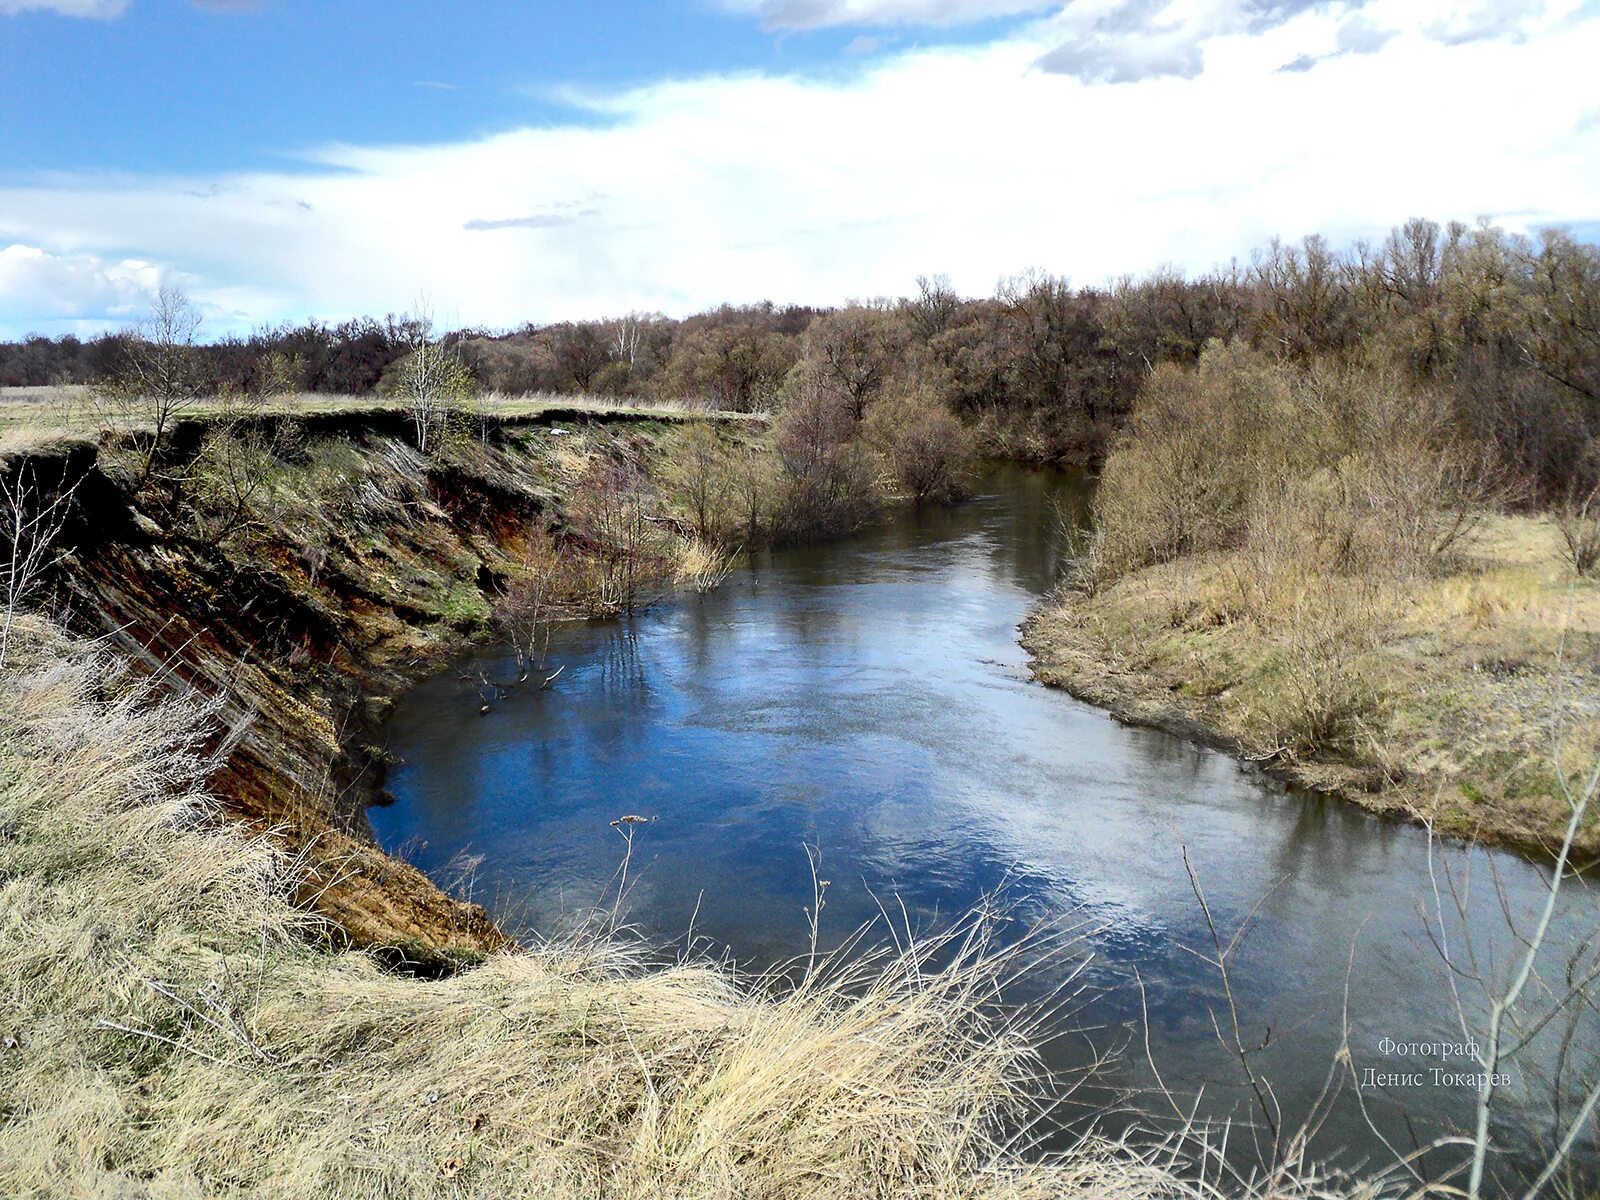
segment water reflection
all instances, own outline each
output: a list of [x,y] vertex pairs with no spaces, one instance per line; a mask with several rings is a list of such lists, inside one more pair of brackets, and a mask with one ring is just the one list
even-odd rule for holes
[[[1218,1044],[1208,1011],[1222,1001],[1214,974],[1190,951],[1209,942],[1182,858],[1186,850],[1222,930],[1255,921],[1233,967],[1244,1019],[1273,1036],[1256,1061],[1289,1114],[1305,1113],[1321,1090],[1347,1018],[1359,1063],[1382,1036],[1421,1040],[1453,1030],[1443,977],[1417,913],[1429,898],[1426,842],[1415,830],[1379,823],[1344,805],[1286,792],[1223,757],[1162,733],[1120,726],[1098,711],[1030,682],[1015,626],[1056,579],[1065,553],[1056,513],[1081,511],[1084,489],[1063,476],[1008,470],[973,504],[910,518],[848,542],[762,556],[718,591],[624,621],[564,628],[551,640],[550,665],[566,668],[550,691],[518,693],[481,718],[474,689],[451,672],[415,690],[399,707],[392,726],[396,804],[371,815],[385,845],[421,840],[418,864],[435,872],[462,850],[485,854],[479,890],[509,920],[548,931],[601,896],[623,849],[609,821],[628,812],[659,818],[637,831],[630,919],[654,938],[678,938],[689,926],[756,966],[788,958],[805,947],[811,882],[803,845],[820,846],[830,880],[827,932],[839,939],[876,914],[877,898],[898,896],[912,924],[935,925],[1005,884],[1026,919],[1094,923],[1096,1000],[1081,1017],[1103,1049],[1148,1014],[1153,1050],[1168,1084],[1189,1095],[1204,1086],[1210,1113],[1237,1112],[1243,1095],[1236,1066]],[[1464,1113],[1465,1093],[1433,1087],[1373,1100],[1384,1132],[1398,1138]],[[1479,869],[1498,869],[1511,905],[1526,908],[1543,896],[1541,872],[1504,856],[1479,855]],[[1381,1148],[1349,1105],[1326,1128],[1320,1149],[1375,1154]],[[1141,1054],[1130,1054],[1105,1079],[1108,1088],[1146,1089],[1153,1081]],[[1498,925],[1494,888],[1472,893],[1471,920],[1485,930]],[[1048,1052],[1061,1068],[1088,1060],[1085,1038],[1062,1038]],[[503,678],[508,666],[491,653],[464,669]]]

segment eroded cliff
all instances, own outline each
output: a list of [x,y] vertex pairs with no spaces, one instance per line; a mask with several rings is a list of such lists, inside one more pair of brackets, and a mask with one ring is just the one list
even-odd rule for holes
[[[211,785],[232,817],[276,838],[307,866],[299,900],[331,920],[328,933],[431,968],[479,956],[505,941],[481,907],[451,899],[417,870],[373,845],[363,813],[382,783],[382,726],[394,696],[471,640],[491,636],[491,606],[528,560],[530,541],[561,542],[593,557],[605,549],[570,514],[571,499],[595,464],[624,464],[647,480],[668,425],[654,418],[594,420],[560,412],[522,421],[482,421],[425,456],[417,452],[402,414],[367,413],[294,419],[269,418],[226,434],[237,443],[219,455],[216,428],[199,421],[178,429],[154,470],[142,476],[124,447],[70,439],[7,465],[28,473],[41,492],[76,486],[50,589],[68,624],[102,637],[165,685],[224,697],[223,726],[213,734],[221,765]],[[748,429],[726,428],[724,437],[748,436]]]

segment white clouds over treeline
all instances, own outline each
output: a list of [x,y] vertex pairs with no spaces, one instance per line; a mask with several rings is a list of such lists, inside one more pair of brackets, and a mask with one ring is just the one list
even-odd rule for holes
[[[1411,215],[1471,219],[1483,214],[1519,227],[1600,218],[1600,131],[1591,74],[1600,56],[1600,20],[1575,3],[1484,5],[1481,12],[1427,0],[1376,0],[1356,5],[1201,2],[1141,6],[1082,0],[987,45],[894,50],[824,76],[709,75],[578,97],[582,120],[450,145],[322,147],[293,171],[198,176],[87,176],[0,187],[0,245],[46,256],[0,274],[0,332],[108,315],[128,260],[183,274],[220,324],[400,310],[426,290],[441,320],[494,325],[649,308],[680,312],[726,300],[831,301],[907,290],[918,273],[946,271],[965,292],[987,292],[1001,275],[1036,265],[1089,283],[1167,263],[1203,270],[1280,234],[1322,231],[1338,240],[1378,232]],[[1038,7],[973,0],[815,0],[814,22],[836,11],[879,12],[879,23]],[[1087,45],[1076,71],[1044,69],[1066,44]],[[771,22],[806,5],[745,5]],[[1123,38],[1157,20],[1162,37]]]

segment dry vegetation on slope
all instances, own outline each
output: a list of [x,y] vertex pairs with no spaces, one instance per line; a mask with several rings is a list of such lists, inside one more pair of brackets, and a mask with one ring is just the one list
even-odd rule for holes
[[296,869],[271,840],[216,822],[197,732],[216,710],[197,699],[161,699],[123,674],[103,651],[71,644],[51,628],[30,622],[20,636],[0,694],[0,947],[0,1192],[10,1197],[541,1197],[917,1197],[1144,1196],[1163,1188],[1162,1172],[1089,1143],[1054,1164],[1024,1165],[1004,1147],[1000,1120],[1022,1101],[1033,1060],[1021,1030],[993,1003],[995,980],[1010,968],[978,935],[938,971],[924,959],[936,946],[776,991],[738,986],[726,970],[688,964],[648,970],[605,940],[493,956],[477,968],[434,982],[386,974],[368,954],[317,949],[316,920],[289,903]]

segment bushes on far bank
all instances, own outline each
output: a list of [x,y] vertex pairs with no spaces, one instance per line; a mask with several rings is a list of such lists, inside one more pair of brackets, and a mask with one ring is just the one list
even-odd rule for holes
[[1593,687],[1600,600],[1591,581],[1592,503],[1540,510],[1537,482],[1518,474],[1495,439],[1478,434],[1449,390],[1421,383],[1382,354],[1319,355],[1296,362],[1235,343],[1211,343],[1193,368],[1157,367],[1107,460],[1072,583],[1034,644],[1070,665],[1046,669],[1114,704],[1181,712],[1305,783],[1373,797],[1378,807],[1407,807],[1456,832],[1490,832],[1525,844],[1553,836],[1565,819],[1550,759],[1553,730],[1568,722],[1576,743],[1600,744],[1591,710],[1562,698]]
[[1142,391],[1129,427],[1108,457],[1095,503],[1095,539],[1087,569],[1101,582],[1146,566],[1210,551],[1243,550],[1252,571],[1255,596],[1326,574],[1423,574],[1441,562],[1486,507],[1505,495],[1507,486],[1488,449],[1462,434],[1442,393],[1409,383],[1388,369],[1321,361],[1301,369],[1242,346],[1212,343],[1194,370],[1158,367]]
[[1441,572],[1462,539],[1507,490],[1488,448],[1465,437],[1443,392],[1416,385],[1390,367],[1321,359],[1297,366],[1239,344],[1211,343],[1194,369],[1158,367],[1141,393],[1128,428],[1110,453],[1094,504],[1095,529],[1077,571],[1080,583],[1091,590],[1148,566],[1222,556],[1224,589],[1211,597],[1216,622],[1251,621],[1263,647],[1242,685],[1240,727],[1260,757],[1302,760],[1332,753],[1349,760],[1378,762],[1387,686],[1374,670],[1371,652],[1396,586]]
[[727,547],[802,541],[852,532],[877,516],[896,498],[916,504],[951,502],[968,494],[975,457],[973,435],[935,395],[924,389],[894,388],[858,405],[858,397],[828,374],[801,362],[785,382],[783,405],[768,435],[742,439],[722,436],[706,424],[685,425],[664,441],[660,467],[664,495],[676,516],[702,541]]

